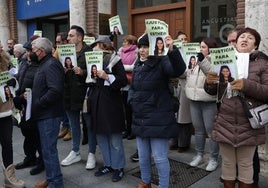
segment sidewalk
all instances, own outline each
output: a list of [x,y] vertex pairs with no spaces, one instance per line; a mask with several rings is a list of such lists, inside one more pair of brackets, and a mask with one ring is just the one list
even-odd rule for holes
[[[101,154],[99,148],[98,148],[96,153],[97,163],[96,169],[90,171],[85,169],[88,151],[88,145],[81,146],[80,150],[82,159],[82,161],[67,167],[61,167],[64,179],[64,187],[67,188],[135,188],[140,180],[140,179],[133,176],[133,172],[137,171],[139,167],[137,163],[132,162],[129,158],[136,150],[136,145],[135,140],[124,140],[125,151],[126,155],[126,160],[125,175],[121,181],[116,183],[111,181],[111,174],[99,177],[95,177],[94,173],[97,169],[97,168],[103,166]],[[223,184],[219,182],[219,178],[221,173],[220,167],[218,167],[216,171],[210,173],[206,176],[200,180],[188,187],[190,188],[223,188]],[[14,127],[13,132],[13,140],[14,160],[14,164],[21,162],[24,158],[23,150],[22,146],[23,142],[23,137],[21,133],[19,128]],[[20,178],[24,180],[27,188],[31,188],[35,183],[44,179],[46,174],[44,172],[40,174],[33,176],[29,175],[30,168],[25,169],[19,170],[16,171],[16,175]],[[188,164],[192,159],[195,153],[193,147],[194,149],[194,144],[192,144],[192,148],[187,152],[183,153],[179,153],[176,151],[169,151],[169,158],[178,161]],[[70,151],[71,145],[71,141],[66,142],[59,138],[58,142],[58,146],[59,156],[60,160],[64,159]],[[268,188],[268,179],[260,176],[259,188]],[[1,169],[0,181],[3,185],[3,174]],[[198,167],[205,169],[207,162]],[[205,156],[205,162],[209,158],[207,153]],[[177,188],[183,188],[182,186]],[[156,186],[152,186],[155,188]]]

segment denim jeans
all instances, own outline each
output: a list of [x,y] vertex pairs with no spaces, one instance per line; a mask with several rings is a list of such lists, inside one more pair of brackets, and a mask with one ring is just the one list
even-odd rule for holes
[[58,135],[60,127],[60,116],[59,118],[55,118],[39,120],[37,122],[38,127],[40,136],[41,146],[46,173],[46,179],[48,180],[50,188],[58,188],[62,186],[63,184],[63,179],[60,166],[58,155],[57,145]]
[[62,126],[68,128],[66,129],[71,130],[68,117],[65,111],[64,114],[61,121],[62,121]]
[[216,103],[214,102],[191,101],[190,102],[190,109],[192,120],[193,125],[195,129],[195,149],[197,153],[197,155],[202,155],[203,157],[206,140],[206,136],[207,134],[209,138],[210,158],[211,159],[218,160],[219,151],[219,147],[218,143],[212,140],[211,135],[212,130],[214,125],[216,111],[217,111]]
[[66,110],[66,113],[68,117],[71,129],[72,137],[72,150],[76,152],[79,152],[79,149],[81,136],[80,117],[80,110]]
[[125,164],[125,156],[124,149],[123,145],[122,134],[118,133],[119,134],[107,134],[109,135],[101,134],[97,134],[96,136],[98,145],[102,153],[105,167],[106,166],[110,166],[114,169],[117,169],[124,168]]
[[87,127],[88,139],[89,153],[91,153],[95,154],[96,150],[97,141],[96,140],[96,135],[94,131],[93,133],[91,121],[91,117],[89,113],[83,113],[83,117],[86,123]]
[[153,158],[158,172],[159,180],[159,188],[168,188],[169,186],[170,166],[168,158],[168,139],[164,138],[146,138],[136,137],[138,151],[139,157],[139,164],[141,172],[141,178],[143,182],[147,184],[151,182],[151,154]]

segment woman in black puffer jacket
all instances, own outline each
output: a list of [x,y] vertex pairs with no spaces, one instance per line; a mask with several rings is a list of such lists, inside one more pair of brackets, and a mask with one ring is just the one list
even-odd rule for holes
[[133,71],[133,77],[128,99],[133,111],[132,118],[132,131],[135,136],[136,134],[142,182],[137,187],[150,187],[151,175],[151,154],[158,170],[159,180],[159,188],[165,188],[169,186],[169,174],[170,168],[167,156],[169,138],[177,136],[176,134],[178,129],[173,108],[173,101],[168,85],[170,77],[177,77],[184,73],[186,66],[178,49],[174,46],[171,37],[167,36],[165,40],[166,44],[169,48],[168,56],[149,56],[149,46],[148,35],[146,34],[140,38],[138,45],[140,58],[135,63]]

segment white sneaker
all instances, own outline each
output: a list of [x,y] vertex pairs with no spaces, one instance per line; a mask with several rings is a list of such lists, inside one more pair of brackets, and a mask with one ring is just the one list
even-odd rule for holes
[[192,163],[191,161],[190,166],[195,167],[202,163],[203,163],[203,157],[199,155],[198,155],[194,157]]
[[213,171],[217,168],[218,164],[218,162],[216,160],[212,159],[210,159],[208,164],[206,168],[206,171]]
[[71,151],[67,157],[63,160],[61,161],[61,165],[64,166],[68,166],[76,162],[79,162],[81,160],[81,156],[79,152],[77,152]]
[[96,161],[95,156],[93,153],[89,153],[88,156],[87,162],[86,165],[86,169],[89,170],[94,169],[96,165]]

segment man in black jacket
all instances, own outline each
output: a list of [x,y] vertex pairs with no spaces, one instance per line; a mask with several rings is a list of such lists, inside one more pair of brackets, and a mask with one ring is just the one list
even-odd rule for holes
[[60,121],[63,114],[63,94],[64,76],[64,72],[63,67],[59,61],[52,56],[52,43],[46,38],[38,38],[32,42],[32,53],[31,58],[37,58],[39,63],[39,67],[35,75],[34,80],[32,91],[32,105],[31,114],[32,120],[36,121],[38,126],[40,137],[42,151],[46,172],[46,180],[35,184],[35,188],[47,187],[47,186],[55,188],[63,187],[63,180],[59,162],[57,147],[57,137],[59,132],[60,126]]
[[84,30],[80,26],[74,25],[70,29],[68,33],[68,43],[75,44],[76,50],[77,61],[77,65],[71,69],[65,69],[64,95],[64,106],[68,117],[72,132],[72,148],[70,152],[66,158],[61,161],[61,166],[68,166],[81,160],[80,150],[79,146],[80,146],[81,135],[80,118],[80,114],[82,110],[83,103],[86,92],[87,87],[85,82],[87,75],[86,61],[85,56],[85,52],[92,51],[91,47],[87,46],[85,42],[83,42],[84,36]]
[[[20,67],[19,71],[17,75],[17,79],[19,84],[19,88],[16,92],[16,97],[14,98],[14,102],[17,109],[19,109],[22,115],[20,124],[21,131],[24,137],[23,148],[24,152],[26,156],[23,161],[15,165],[15,169],[22,169],[30,166],[37,165],[30,170],[30,175],[34,175],[38,174],[44,170],[44,166],[42,156],[39,133],[36,122],[30,120],[26,121],[25,118],[25,114],[27,103],[24,97],[24,93],[26,90],[26,88],[32,88],[33,85],[34,75],[37,70],[39,65],[36,59],[29,59],[32,52],[31,41],[27,41],[23,46],[26,50],[27,61],[23,62]],[[38,152],[39,156],[37,159],[36,152]]]

